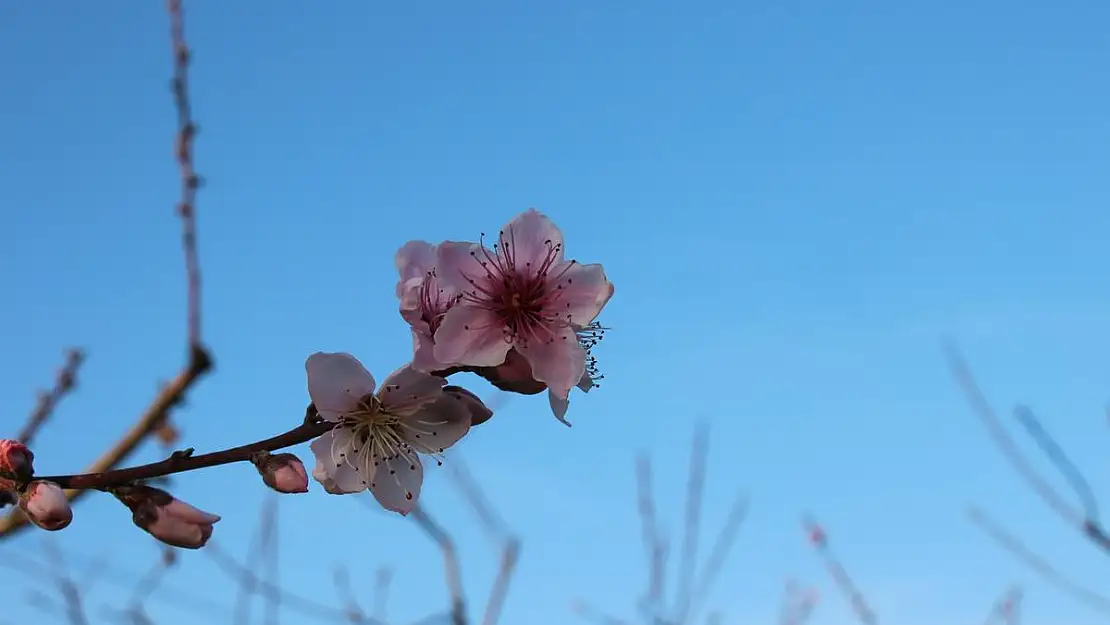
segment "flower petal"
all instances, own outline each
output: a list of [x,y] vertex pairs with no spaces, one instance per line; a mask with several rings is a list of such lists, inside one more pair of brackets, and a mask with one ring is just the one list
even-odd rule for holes
[[411,364],[406,364],[389,375],[383,383],[378,395],[384,411],[398,417],[410,416],[428,404],[442,397],[442,388],[446,383],[446,379],[413,368]]
[[406,516],[417,503],[421,491],[423,476],[423,468],[417,454],[413,453],[409,456],[402,455],[383,461],[379,464],[369,487],[372,494],[383,508]]
[[361,492],[366,489],[363,478],[347,459],[353,454],[351,450],[352,437],[347,429],[337,428],[322,435],[309,445],[317,460],[312,475],[330,494],[345,494]]
[[374,391],[376,382],[373,377],[355,357],[345,353],[328,353],[318,352],[311,355],[306,362],[309,396],[323,419],[330,421],[338,421],[341,414],[357,408],[360,399]]
[[435,345],[431,336],[425,331],[419,331],[414,326],[412,330],[413,340],[413,358],[412,367],[419,371],[425,371],[429,372],[445,369],[449,366],[435,359]]
[[[529,267],[537,269],[546,262],[556,266],[563,262],[563,237],[559,228],[543,214],[532,207],[511,220],[501,232],[502,239],[497,250],[499,254],[511,253],[514,267],[519,271]],[[510,250],[504,250],[506,245]]]
[[444,363],[478,366],[497,366],[503,362],[511,345],[506,339],[506,328],[491,312],[478,307],[461,302],[450,309],[446,314],[434,337],[436,359]]
[[[447,289],[454,293],[471,288],[471,280],[485,276],[477,256],[482,254],[483,250],[481,246],[472,242],[450,241],[444,241],[437,247],[436,256],[436,278],[440,288]],[[486,250],[489,255],[493,251]]]
[[163,508],[165,512],[190,523],[199,524],[213,524],[219,521],[222,517],[205,512],[185,502],[176,498]]
[[538,337],[525,343],[518,340],[516,348],[530,363],[534,378],[538,381],[546,383],[550,391],[560,398],[567,398],[571,388],[578,384],[585,371],[586,353],[579,343],[576,334],[569,328],[556,329],[549,337]]
[[565,398],[561,398],[557,395],[549,390],[548,394],[549,404],[555,417],[561,422],[570,427],[571,425],[565,418],[565,416],[569,407],[569,395]]
[[566,315],[570,323],[579,326],[586,326],[595,319],[614,294],[615,288],[608,280],[601,264],[580,264],[576,262],[553,274],[559,276],[557,283],[560,295],[554,306],[560,316]]
[[400,277],[395,289],[397,297],[402,297],[406,285],[412,278],[418,278],[422,280],[425,275],[435,267],[436,246],[422,240],[413,240],[402,246],[395,254],[395,266]]
[[431,455],[440,454],[456,443],[467,434],[471,425],[471,406],[455,393],[443,393],[436,402],[401,422],[401,434],[417,452]]

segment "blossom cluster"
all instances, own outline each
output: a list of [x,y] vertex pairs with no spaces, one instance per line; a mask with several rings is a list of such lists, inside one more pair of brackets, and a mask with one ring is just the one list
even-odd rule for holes
[[99,474],[35,479],[33,467],[34,454],[20,442],[0,439],[0,495],[10,495],[31,522],[46,530],[63,529],[73,520],[66,488],[94,488],[109,492],[130,509],[134,523],[164,543],[187,549],[204,546],[219,519],[131,476],[151,477],[233,462],[251,461],[268,487],[283,493],[307,493],[310,475],[295,454],[271,452],[308,440],[316,461],[310,476],[331,495],[369,491],[384,509],[406,515],[417,505],[423,481],[422,455],[441,463],[445,451],[494,414],[475,393],[447,381],[448,376],[464,371],[477,374],[502,391],[531,395],[546,391],[553,416],[565,424],[573,388],[588,392],[601,379],[592,350],[606,331],[596,319],[615,292],[601,265],[566,259],[562,232],[543,214],[531,208],[510,221],[489,245],[483,235],[478,241],[410,242],[401,247],[394,258],[399,277],[395,290],[400,315],[412,330],[412,359],[387,376],[380,385],[358,359],[347,353],[312,353],[305,362],[308,392],[312,403],[304,424],[278,437],[196,458],[187,449],[160,463]]

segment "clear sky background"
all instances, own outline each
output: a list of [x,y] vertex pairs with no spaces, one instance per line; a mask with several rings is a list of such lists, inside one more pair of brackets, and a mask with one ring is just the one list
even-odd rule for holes
[[[640,448],[653,454],[667,526],[678,530],[690,437],[699,418],[713,426],[705,529],[715,531],[738,489],[751,494],[752,512],[710,602],[737,623],[772,623],[786,577],[820,585],[825,599],[812,624],[841,625],[852,617],[797,528],[800,512],[814,511],[885,623],[940,625],[978,623],[1009,584],[1026,587],[1025,624],[1087,625],[1105,618],[1061,595],[989,542],[964,518],[964,505],[977,502],[1070,574],[1105,589],[1110,562],[1046,512],[992,448],[945,367],[938,340],[957,336],[997,408],[1028,401],[1106,494],[1109,307],[1110,5],[1100,0],[743,2],[220,2],[187,2],[199,169],[208,182],[198,199],[207,333],[218,367],[176,415],[187,444],[203,451],[268,436],[297,423],[307,401],[303,361],[314,350],[352,351],[380,378],[410,357],[409,332],[395,310],[393,252],[408,239],[463,239],[494,231],[525,207],[537,206],[564,228],[569,256],[605,265],[617,292],[601,319],[614,328],[598,350],[607,383],[588,396],[575,395],[568,430],[551,417],[544,397],[512,397],[459,450],[525,548],[503,623],[536,625],[576,622],[566,605],[575,597],[627,616],[646,576],[635,515],[633,457]],[[162,2],[0,4],[0,342],[4,430],[14,433],[70,344],[89,350],[79,387],[39,438],[37,468],[45,474],[80,469],[126,428],[183,360],[184,291],[177,219],[168,25]],[[330,570],[342,563],[367,600],[377,566],[395,567],[390,614],[403,624],[447,605],[435,550],[409,522],[316,489],[281,499],[281,583],[337,604]],[[76,566],[111,553],[90,609],[125,603],[130,581],[157,557],[155,546],[114,500],[102,495],[79,505],[72,527],[53,537]],[[191,474],[175,482],[174,493],[223,517],[213,541],[242,557],[267,494],[248,465]],[[495,556],[443,470],[428,472],[424,500],[461,542],[467,588],[477,602],[493,579]],[[230,606],[236,591],[202,553],[189,552],[171,580],[191,596]],[[160,625],[204,623],[220,615],[166,591],[149,603]],[[24,600],[36,581],[3,570],[0,579],[8,623],[42,622]],[[40,553],[44,533],[28,533],[1,549]],[[163,452],[151,444],[135,460],[154,460]]]

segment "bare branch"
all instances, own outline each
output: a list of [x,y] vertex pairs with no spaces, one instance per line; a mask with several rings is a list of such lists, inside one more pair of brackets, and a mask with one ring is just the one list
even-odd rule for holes
[[[277,502],[275,497],[270,497],[263,503],[259,515],[259,521],[254,539],[246,557],[246,565],[249,570],[259,570],[261,561],[272,541]],[[239,591],[236,597],[234,610],[236,623],[243,625],[249,625],[251,603],[258,580],[256,576],[240,576],[239,581]]]
[[706,462],[709,441],[706,424],[699,424],[695,429],[693,438],[687,487],[682,548],[680,558],[678,576],[675,623],[685,623],[689,612],[698,552],[698,542],[700,535],[700,521],[705,481]]
[[1026,546],[1018,539],[1004,529],[977,507],[969,506],[967,513],[972,521],[1001,547],[1017,558],[1047,581],[1069,596],[1106,616],[1110,616],[1110,598],[1086,587],[1063,574],[1046,560]]
[[40,393],[36,405],[25,424],[17,436],[18,440],[29,446],[42,426],[53,414],[60,401],[76,387],[78,371],[85,358],[84,352],[80,349],[72,348],[66,351],[64,364],[58,371],[52,389]]
[[863,595],[859,590],[845,568],[829,547],[827,534],[816,522],[809,517],[805,517],[802,522],[808,537],[809,541],[818,553],[830,575],[839,588],[849,600],[857,619],[865,625],[877,625],[878,621],[876,615]]
[[454,543],[446,531],[427,514],[422,505],[417,505],[407,517],[414,522],[438,545],[444,558],[445,580],[451,599],[451,619],[452,625],[466,625],[467,621],[464,594],[461,582],[461,569]]
[[376,571],[373,604],[373,616],[375,619],[383,622],[387,620],[387,604],[389,592],[389,588],[392,578],[392,572],[390,568],[382,566]]
[[646,454],[641,454],[637,459],[636,467],[638,512],[641,520],[642,538],[649,567],[648,578],[648,586],[644,596],[641,600],[642,607],[650,620],[655,621],[665,608],[664,602],[667,558],[667,549],[659,528],[653,491],[651,460]]

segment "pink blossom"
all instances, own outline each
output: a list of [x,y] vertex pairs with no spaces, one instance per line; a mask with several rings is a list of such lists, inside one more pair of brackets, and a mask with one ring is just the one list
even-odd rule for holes
[[135,524],[163,543],[180,548],[197,549],[204,546],[212,535],[214,526],[222,517],[200,510],[187,503],[177,499],[165,491],[144,485],[116,487],[112,493],[131,510],[133,515],[132,519]]
[[471,243],[445,242],[438,245],[433,245],[424,241],[409,241],[395,254],[395,264],[400,278],[395,289],[400,302],[400,314],[411,327],[414,351],[412,364],[415,369],[428,372],[446,369],[448,365],[435,358],[433,337],[439,326],[445,313],[457,302],[459,294],[454,286],[438,278],[438,267],[442,264],[456,263],[469,253]]
[[63,489],[54,482],[37,480],[30,483],[24,490],[19,498],[19,505],[29,520],[42,529],[53,531],[64,529],[71,523],[73,517],[71,507]]
[[355,493],[368,489],[384,508],[405,515],[416,505],[422,487],[423,467],[419,453],[438,458],[469,431],[471,420],[471,408],[453,395],[442,392],[447,380],[406,365],[393,372],[377,391],[374,378],[353,355],[342,353],[315,353],[306,360],[309,394],[321,418],[336,425],[310,445],[317,462],[312,474],[330,493]]
[[308,491],[308,478],[306,470],[302,462],[294,455],[290,453],[271,454],[266,452],[259,452],[252,456],[251,461],[258,470],[265,484],[277,492],[289,494],[303,493]]
[[546,384],[551,394],[553,410],[562,421],[559,406],[567,401],[570,389],[579,384],[586,372],[588,353],[579,340],[577,330],[589,327],[615,292],[600,264],[583,264],[564,258],[562,233],[548,218],[534,209],[529,209],[508,223],[491,250],[482,245],[472,245],[466,257],[456,253],[441,256],[436,270],[437,282],[460,293],[459,300],[445,312],[435,334],[434,354],[437,362],[476,367],[496,367],[505,363],[510,350],[516,350],[529,364],[533,379]]

